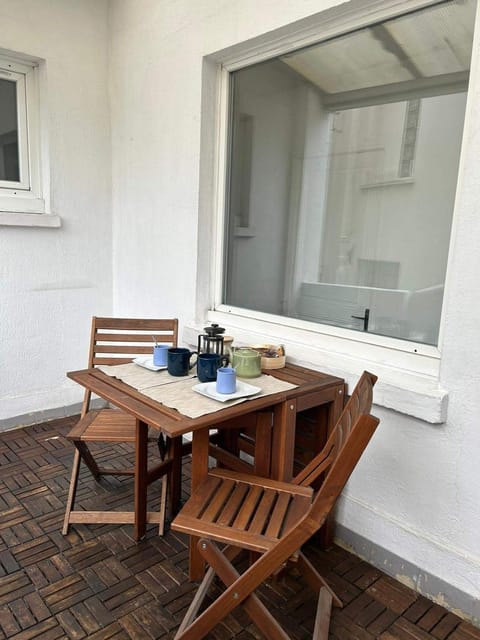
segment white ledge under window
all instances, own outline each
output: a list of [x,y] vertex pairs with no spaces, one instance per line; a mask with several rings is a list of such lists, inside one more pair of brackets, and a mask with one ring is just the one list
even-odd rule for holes
[[378,376],[378,381],[375,387],[374,404],[434,424],[445,423],[447,416],[448,394],[439,384],[439,372],[440,356],[437,348],[378,336],[369,336],[362,333],[329,327],[329,333],[322,326],[311,323],[301,323],[295,327],[286,325],[287,318],[269,320],[261,314],[254,318],[227,311],[208,311],[206,321],[198,324],[192,323],[186,326],[182,337],[189,344],[196,345],[198,335],[207,322],[215,322],[226,328],[226,335],[232,335],[237,346],[259,343],[284,344],[289,362],[344,378],[349,389],[353,389],[360,374],[366,369]]
[[0,212],[0,226],[31,227],[40,227],[59,228],[61,225],[61,220],[60,216],[52,214],[38,213],[6,212]]

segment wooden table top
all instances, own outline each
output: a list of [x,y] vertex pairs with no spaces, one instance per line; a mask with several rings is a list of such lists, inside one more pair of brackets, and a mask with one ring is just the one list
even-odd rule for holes
[[262,372],[298,386],[292,389],[246,401],[196,418],[190,418],[146,396],[132,387],[113,377],[107,375],[95,368],[69,372],[68,377],[115,406],[126,411],[140,420],[161,431],[171,438],[208,426],[214,426],[236,417],[284,402],[293,398],[298,400],[303,397],[344,384],[344,379],[288,363],[284,368]]

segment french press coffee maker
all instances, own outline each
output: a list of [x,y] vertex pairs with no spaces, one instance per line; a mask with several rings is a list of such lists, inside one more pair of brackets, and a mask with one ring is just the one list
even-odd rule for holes
[[224,338],[223,334],[225,330],[217,324],[213,324],[210,326],[204,328],[205,333],[198,336],[198,353],[212,353],[220,355],[223,355],[224,349]]

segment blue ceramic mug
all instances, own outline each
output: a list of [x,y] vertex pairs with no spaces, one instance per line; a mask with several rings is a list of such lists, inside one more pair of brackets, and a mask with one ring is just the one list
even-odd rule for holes
[[189,371],[195,366],[196,362],[191,363],[191,357],[198,352],[192,352],[187,348],[168,348],[167,365],[167,369],[169,374],[173,376],[184,376],[188,375]]
[[228,357],[213,353],[198,354],[197,367],[197,375],[200,382],[214,382],[217,378],[217,371],[221,366],[225,367],[228,363]]
[[221,394],[228,394],[235,393],[236,389],[236,371],[232,368],[222,367],[217,370],[216,391]]
[[154,366],[163,367],[167,366],[168,358],[168,349],[170,348],[168,344],[161,344],[159,345],[155,345],[153,349],[153,362]]

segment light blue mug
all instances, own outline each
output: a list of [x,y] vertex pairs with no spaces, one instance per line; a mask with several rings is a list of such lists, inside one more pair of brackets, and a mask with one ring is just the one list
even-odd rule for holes
[[236,373],[235,369],[227,367],[222,367],[217,370],[216,389],[217,393],[224,394],[228,394],[235,393],[236,389]]
[[167,367],[168,350],[171,345],[165,344],[161,344],[159,345],[155,345],[153,349],[153,362],[154,366],[163,367]]

